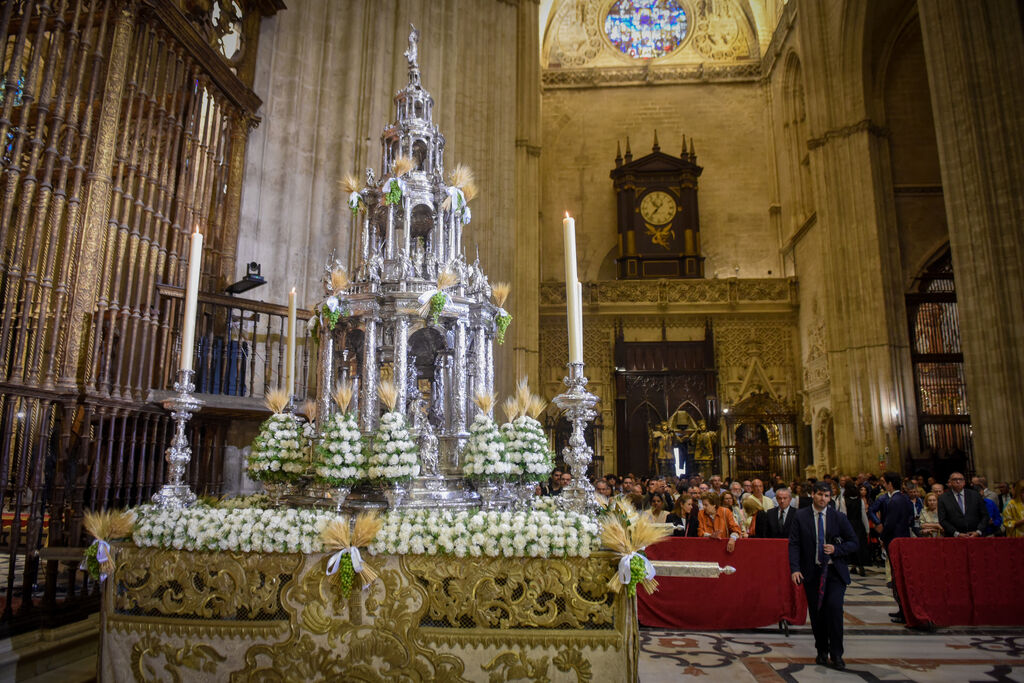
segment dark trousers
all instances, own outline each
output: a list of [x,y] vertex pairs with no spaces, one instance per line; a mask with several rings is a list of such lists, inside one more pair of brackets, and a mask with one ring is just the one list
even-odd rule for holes
[[828,569],[823,601],[819,607],[818,600],[820,570],[813,571],[810,576],[806,576],[803,584],[807,598],[810,618],[817,652],[835,658],[841,657],[844,651],[843,644],[843,606],[846,586],[833,569]]

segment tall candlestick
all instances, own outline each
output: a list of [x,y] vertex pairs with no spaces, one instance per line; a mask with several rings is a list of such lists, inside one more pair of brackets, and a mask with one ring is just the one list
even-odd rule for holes
[[581,328],[579,324],[579,302],[577,284],[575,225],[574,219],[566,212],[563,222],[563,230],[565,253],[565,268],[568,334],[569,363],[582,362],[582,343]]
[[296,316],[296,289],[293,287],[289,294],[287,332],[286,369],[286,387],[289,397],[294,395],[295,348]]
[[197,223],[191,238],[189,265],[185,296],[185,304],[183,322],[182,346],[179,366],[181,370],[193,370],[193,356],[198,297],[201,271],[203,236]]

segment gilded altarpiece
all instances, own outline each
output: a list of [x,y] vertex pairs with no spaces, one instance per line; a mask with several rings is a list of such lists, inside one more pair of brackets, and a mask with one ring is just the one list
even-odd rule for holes
[[366,591],[355,588],[344,598],[336,577],[326,576],[327,554],[202,553],[123,546],[116,549],[116,570],[104,586],[100,680],[277,681],[349,680],[370,681],[505,681],[521,679],[556,681],[635,680],[638,648],[635,602],[608,590],[607,583],[616,567],[615,556],[599,552],[586,559],[458,558],[430,556],[370,556],[365,558],[381,575]]
[[[755,393],[767,391],[792,412],[799,413],[801,385],[798,366],[797,285],[794,278],[728,279],[584,282],[584,357],[590,390],[599,396],[603,428],[600,454],[606,471],[611,472],[616,460],[614,352],[617,327],[627,341],[652,341],[663,338],[669,341],[692,341],[704,338],[706,322],[712,326],[720,413]],[[564,287],[561,283],[549,282],[541,283],[540,373],[544,394],[550,398],[561,390],[567,355]],[[723,446],[729,440],[720,437]]]

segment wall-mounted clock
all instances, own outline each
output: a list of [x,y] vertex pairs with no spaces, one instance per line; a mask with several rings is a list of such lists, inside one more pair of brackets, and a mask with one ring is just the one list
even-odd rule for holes
[[684,142],[682,154],[678,157],[661,152],[656,133],[652,153],[634,161],[627,137],[625,157],[617,155],[611,176],[617,197],[619,242],[618,275],[619,279],[652,278],[703,277],[703,259],[700,248],[699,219],[697,208],[697,180],[703,169],[697,165],[691,141],[689,150]]

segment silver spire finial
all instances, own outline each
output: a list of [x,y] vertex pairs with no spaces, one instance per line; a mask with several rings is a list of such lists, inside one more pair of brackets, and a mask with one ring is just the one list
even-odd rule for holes
[[410,81],[415,84],[419,84],[418,46],[420,34],[413,24],[410,24],[409,45],[407,50],[403,53],[407,60],[409,69]]

